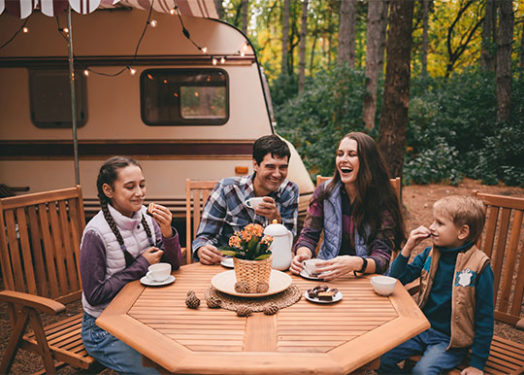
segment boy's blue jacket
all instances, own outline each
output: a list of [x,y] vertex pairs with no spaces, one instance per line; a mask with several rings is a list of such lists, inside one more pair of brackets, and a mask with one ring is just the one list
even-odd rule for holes
[[[450,336],[451,334],[452,294],[455,266],[458,253],[468,251],[474,244],[468,243],[460,247],[452,249],[446,248],[438,248],[440,256],[432,287],[427,300],[422,309],[425,315],[431,323],[431,327]],[[475,294],[474,333],[471,361],[469,365],[482,370],[488,357],[493,332],[494,322],[493,312],[494,308],[493,281],[493,272],[489,264],[482,272],[474,277]],[[404,284],[408,283],[421,276],[423,269],[429,272],[431,261],[430,252],[432,248],[428,247],[420,254],[416,256],[412,262],[408,264],[409,259],[399,254],[392,265],[390,276],[397,278]]]

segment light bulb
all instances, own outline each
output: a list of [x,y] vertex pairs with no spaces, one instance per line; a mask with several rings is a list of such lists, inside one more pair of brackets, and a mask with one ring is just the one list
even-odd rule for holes
[[87,69],[86,68],[83,72],[83,73],[86,77],[89,76],[89,70]]
[[23,27],[22,29],[23,33],[28,33],[29,32],[29,28],[27,27]]
[[215,58],[212,59],[212,64],[215,65],[217,65],[217,59]]
[[150,21],[150,23],[151,27],[155,28],[156,27],[158,23],[157,20],[154,19]]
[[240,56],[244,57],[245,55],[245,53],[243,49],[240,51]]
[[226,61],[225,57],[221,57],[220,62],[222,64],[224,64]]
[[207,53],[207,49],[208,50],[206,46],[205,46],[201,48],[201,50],[203,53]]
[[130,70],[130,74],[134,76],[136,74],[136,70],[134,68],[130,67],[129,70]]
[[168,12],[172,15],[174,15],[176,13],[175,9],[172,9]]
[[69,33],[69,29],[66,27],[63,29],[64,33]]

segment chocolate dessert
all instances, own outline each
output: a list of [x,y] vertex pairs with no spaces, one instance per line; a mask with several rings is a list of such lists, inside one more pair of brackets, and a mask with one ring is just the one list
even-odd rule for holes
[[333,288],[329,288],[327,285],[320,285],[306,291],[309,298],[316,299],[323,301],[333,301],[334,296],[335,296],[338,291],[338,289]]

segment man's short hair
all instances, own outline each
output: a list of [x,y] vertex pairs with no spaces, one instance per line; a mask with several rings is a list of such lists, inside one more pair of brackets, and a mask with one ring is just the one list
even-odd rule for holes
[[442,198],[435,202],[434,207],[440,210],[442,210],[450,216],[455,226],[459,227],[463,225],[468,225],[470,233],[466,240],[475,243],[480,237],[485,223],[486,213],[486,209],[484,203],[477,198],[470,196],[465,196],[454,195]]
[[287,157],[289,162],[290,155],[290,151],[288,145],[279,137],[275,135],[268,135],[260,137],[256,140],[253,146],[253,158],[259,166],[260,164],[268,153],[273,157],[276,155],[281,158]]

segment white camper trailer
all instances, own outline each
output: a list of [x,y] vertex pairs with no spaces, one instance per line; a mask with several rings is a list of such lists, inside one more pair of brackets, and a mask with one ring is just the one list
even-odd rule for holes
[[[239,30],[224,22],[211,18],[182,16],[153,12],[147,25],[148,11],[128,8],[98,10],[88,15],[72,15],[78,132],[78,143],[80,179],[88,212],[96,209],[96,176],[101,163],[110,156],[119,154],[132,156],[142,163],[148,183],[148,200],[168,203],[176,216],[184,217],[186,179],[216,179],[250,173],[252,169],[251,154],[253,141],[263,135],[274,133],[269,93],[250,42]],[[33,192],[71,186],[75,183],[67,53],[67,43],[61,30],[66,24],[66,16],[48,17],[34,11],[27,23],[29,33],[21,33],[8,45],[0,50],[0,184],[11,186],[27,186]],[[314,187],[297,151],[292,147],[289,176],[300,188],[300,212],[304,213]],[[23,21],[4,12],[0,17],[0,44],[16,32]],[[185,38],[181,23],[191,35]]]

